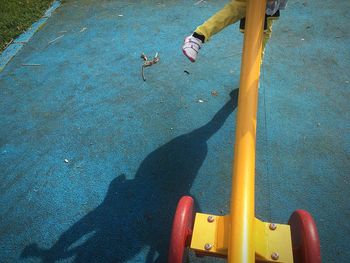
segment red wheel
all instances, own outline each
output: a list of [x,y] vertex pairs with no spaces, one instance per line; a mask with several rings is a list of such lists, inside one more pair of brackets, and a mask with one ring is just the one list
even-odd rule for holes
[[307,211],[301,210],[296,210],[291,216],[288,223],[291,228],[291,232],[293,251],[294,263],[321,263],[320,242],[315,222],[312,217]]
[[170,243],[168,263],[182,263],[184,255],[185,250],[190,244],[192,234],[194,219],[194,201],[192,197],[188,196],[183,196],[178,203],[176,211],[173,222],[171,237]]

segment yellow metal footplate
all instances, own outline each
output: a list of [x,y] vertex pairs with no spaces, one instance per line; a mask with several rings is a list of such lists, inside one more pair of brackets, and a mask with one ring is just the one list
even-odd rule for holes
[[[292,247],[291,240],[290,226],[288,225],[267,223],[255,218],[254,223],[254,240],[255,262],[268,262],[293,263]],[[197,254],[206,255],[221,257],[227,257],[228,247],[230,215],[220,216],[198,213],[196,215],[192,239],[191,242],[191,247]]]

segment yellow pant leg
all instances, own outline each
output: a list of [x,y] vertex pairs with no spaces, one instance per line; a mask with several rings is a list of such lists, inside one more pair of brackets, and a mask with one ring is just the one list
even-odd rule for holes
[[224,8],[219,11],[210,18],[196,29],[195,32],[205,36],[205,40],[208,41],[212,36],[220,31],[229,25],[234,23],[241,19],[241,18],[245,17],[247,1],[245,0],[232,0],[227,4],[226,4]]

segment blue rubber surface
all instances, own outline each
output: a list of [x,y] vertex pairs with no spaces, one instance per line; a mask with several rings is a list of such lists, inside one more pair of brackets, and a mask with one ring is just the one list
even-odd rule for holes
[[[225,1],[206,1],[198,4],[194,1],[102,1],[65,1],[52,15],[45,24],[10,62],[0,74],[0,216],[0,262],[166,262],[170,229],[177,201],[183,195],[189,194],[195,198],[198,211],[220,215],[228,213],[238,88],[242,37],[236,25],[226,29],[202,47],[198,61],[192,65],[183,55],[180,48],[183,40],[195,27],[224,5]],[[262,220],[285,223],[294,210],[301,208],[309,211],[316,220],[321,240],[323,262],[349,262],[350,210],[350,121],[350,56],[349,1],[292,1],[274,26],[274,33],[266,51],[259,91],[256,188],[256,216]],[[146,83],[141,79],[142,51],[151,58],[159,51],[160,63],[145,69]],[[190,262],[223,262],[219,259],[197,258],[190,253]]]
[[1,53],[0,62],[0,72],[4,69],[7,64],[17,53],[23,46],[23,44],[21,43],[14,43],[9,46]]

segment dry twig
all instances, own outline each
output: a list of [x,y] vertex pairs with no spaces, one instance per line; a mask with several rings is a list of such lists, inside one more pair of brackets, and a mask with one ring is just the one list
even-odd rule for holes
[[141,74],[144,81],[146,81],[146,79],[144,73],[144,68],[147,67],[152,66],[154,64],[158,63],[160,59],[158,55],[158,51],[155,55],[155,56],[152,60],[148,60],[147,56],[143,53],[142,52],[141,57],[144,61],[143,66],[142,64]]

